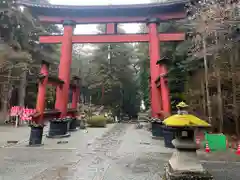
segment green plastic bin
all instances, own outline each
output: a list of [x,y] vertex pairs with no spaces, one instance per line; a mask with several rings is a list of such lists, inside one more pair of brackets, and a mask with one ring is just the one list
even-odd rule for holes
[[205,146],[206,148],[206,143],[208,143],[208,145],[211,151],[226,151],[227,147],[226,146],[226,136],[223,134],[211,134],[205,133]]

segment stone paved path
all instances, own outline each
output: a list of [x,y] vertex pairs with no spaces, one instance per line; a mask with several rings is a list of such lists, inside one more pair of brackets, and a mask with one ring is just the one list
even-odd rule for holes
[[[108,128],[92,128],[88,129],[88,133],[84,133],[84,131],[79,131],[72,133],[71,137],[66,139],[48,139],[44,138],[44,146],[40,147],[32,148],[26,147],[27,143],[26,139],[19,144],[4,148],[0,148],[0,180],[28,180],[37,178],[39,174],[41,174],[51,170],[55,168],[58,169],[58,173],[63,173],[67,166],[72,163],[81,159],[81,154],[79,154],[80,151],[87,152],[88,146],[94,142],[97,137],[101,137],[104,133],[113,128],[113,125],[109,125]],[[63,141],[67,140],[69,142],[66,144],[56,144],[59,140]]]
[[[27,139],[28,139],[30,130],[28,126],[23,126],[16,128],[14,126],[6,125],[4,126],[0,126],[0,147],[8,146],[11,145],[6,142],[9,141],[23,141]],[[5,138],[2,138],[3,137]]]
[[[35,148],[27,148],[24,143],[8,148],[0,148],[0,180],[86,180],[160,180],[163,173],[164,165],[171,156],[173,149],[164,148],[164,144],[162,140],[153,140],[150,133],[143,129],[135,129],[135,125],[125,124],[110,125],[105,129],[89,129],[89,133],[83,133],[83,131],[79,131],[72,134],[72,137],[68,138],[68,144],[57,145],[57,140],[45,139],[45,147]],[[206,156],[200,156],[204,165],[214,176],[216,180],[238,180],[240,176],[240,162],[227,161],[223,159],[216,161],[218,154],[210,155]]]
[[163,172],[164,165],[173,151],[172,149],[164,148],[162,141],[152,140],[149,133],[144,130],[136,130],[134,125],[124,124],[116,124],[111,130],[104,134],[101,138],[97,138],[93,144],[89,146],[85,152],[81,151],[78,151],[79,159],[58,167],[50,168],[36,176],[32,179],[38,180],[42,179],[47,180],[53,179],[76,180],[110,180],[114,179],[129,180],[148,180],[161,179],[161,175]]

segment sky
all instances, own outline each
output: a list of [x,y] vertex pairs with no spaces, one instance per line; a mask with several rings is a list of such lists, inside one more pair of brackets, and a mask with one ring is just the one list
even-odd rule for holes
[[[112,5],[129,4],[139,4],[148,3],[151,1],[149,0],[50,0],[50,3],[54,4],[63,5],[103,5],[107,5],[114,4]],[[75,34],[97,34],[96,25],[77,25],[75,29],[74,35]],[[128,24],[123,24],[123,28],[126,32],[127,33],[137,33],[139,30],[139,26],[138,24],[130,23]]]

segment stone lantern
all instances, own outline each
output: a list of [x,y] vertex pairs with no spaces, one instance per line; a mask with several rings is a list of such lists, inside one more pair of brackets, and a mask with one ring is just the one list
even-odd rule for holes
[[195,133],[197,129],[203,129],[201,130],[208,129],[211,125],[195,116],[188,114],[178,114],[169,117],[163,121],[166,127],[173,128],[175,129],[175,138],[172,142],[176,149],[165,168],[165,176],[166,180],[209,180],[214,178],[205,170],[200,162],[197,157],[197,152],[198,147],[195,141]]

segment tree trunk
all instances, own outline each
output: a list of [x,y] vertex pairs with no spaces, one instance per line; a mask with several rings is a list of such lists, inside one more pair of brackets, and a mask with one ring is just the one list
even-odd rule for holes
[[24,107],[25,105],[26,88],[27,86],[27,73],[28,75],[27,67],[24,67],[23,71],[21,75],[20,83],[19,88],[19,98],[18,103],[19,101],[19,106]]
[[215,62],[215,70],[216,74],[217,88],[217,94],[218,104],[217,102],[218,106],[218,117],[220,122],[219,123],[219,130],[222,134],[223,130],[223,108],[222,110],[223,106],[222,97],[221,82],[220,68],[219,67],[218,62]]
[[202,100],[202,104],[204,116],[206,116],[207,113],[206,108],[206,103],[205,88],[204,79],[201,79],[201,88]]
[[190,85],[189,87],[190,81],[189,83],[190,79],[190,75],[188,74],[187,73],[185,86],[184,90],[185,88],[186,97],[185,101],[190,105],[191,104],[190,89]]
[[235,50],[235,58],[234,60],[234,55],[231,53],[229,53],[230,57],[231,70],[232,76],[232,86],[233,102],[233,112],[235,124],[235,129],[237,137],[239,137],[239,127],[238,116],[239,116],[238,112],[237,91],[236,74],[236,70],[235,68],[236,62],[238,62],[239,55],[238,52],[238,45]]
[[12,89],[11,85],[12,86],[11,82],[12,68],[11,66],[8,71],[8,73],[7,82],[4,83],[3,88],[3,117],[1,119],[2,122],[8,121],[9,119],[9,115],[8,111],[9,107],[8,108],[9,100],[11,97]]
[[[221,77],[219,61],[219,58],[218,49],[216,53],[215,52],[214,63],[214,67],[216,75],[217,87],[217,91],[218,107],[218,117],[220,122],[219,123],[219,130],[222,134],[223,130],[223,105],[222,98],[221,81]],[[219,34],[215,33],[215,41],[217,47],[218,45],[218,35]]]
[[202,37],[203,50],[204,56],[204,65],[205,75],[205,79],[206,95],[207,106],[208,112],[208,120],[211,125],[212,122],[212,118],[211,105],[209,91],[208,73],[208,68],[207,57],[206,42],[205,37]]

